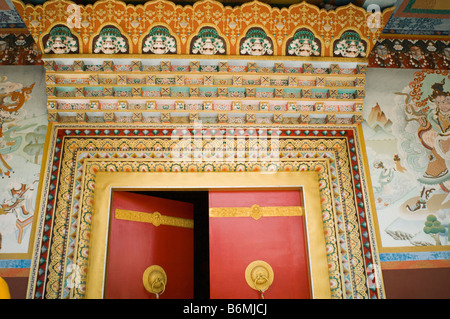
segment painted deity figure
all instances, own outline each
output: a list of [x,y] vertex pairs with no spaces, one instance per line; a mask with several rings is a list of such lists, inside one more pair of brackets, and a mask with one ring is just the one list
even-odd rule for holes
[[314,35],[311,31],[305,30],[300,30],[295,33],[293,41],[289,44],[288,48],[288,52],[290,55],[303,56],[310,56],[314,55],[315,56],[320,55],[320,49],[315,39]]
[[425,69],[430,68],[434,68],[432,60],[428,57],[424,53],[420,47],[416,45],[412,45],[414,46],[411,46],[408,52],[403,53],[403,58],[402,56],[404,67],[409,68],[421,68]]
[[335,47],[334,54],[338,56],[348,57],[353,58],[366,56],[366,52],[365,46],[360,37],[359,34],[353,31],[346,31],[342,36]]
[[396,153],[395,156],[391,159],[385,157],[377,159],[373,164],[374,171],[373,172],[374,182],[373,186],[375,198],[375,204],[378,209],[382,209],[395,203],[397,199],[402,197],[409,192],[409,189],[403,186],[410,182],[409,176],[405,173],[406,169],[402,166],[400,157]]
[[240,48],[240,53],[244,55],[248,54],[254,56],[271,55],[273,54],[273,50],[271,42],[267,38],[265,32],[259,29],[251,29],[247,34],[245,41],[242,44]]
[[12,168],[7,161],[7,155],[17,151],[21,145],[22,140],[22,136],[15,134],[19,131],[27,129],[29,125],[19,127],[13,123],[19,118],[23,116],[23,112],[22,105],[31,98],[31,94],[35,84],[34,83],[28,87],[24,87],[22,83],[18,83],[7,81],[7,76],[0,77],[0,176],[11,174]]
[[113,27],[108,27],[103,29],[102,29],[97,40],[96,40],[94,48],[94,53],[114,54],[121,53],[125,53],[129,50],[126,42],[124,38],[121,34],[119,30]]
[[164,27],[154,27],[150,32],[147,38],[144,43],[143,48],[144,53],[150,52],[148,53],[159,54],[176,53],[176,41],[171,35],[168,29]]
[[193,54],[211,55],[220,54],[224,54],[226,50],[225,51],[225,46],[224,42],[220,37],[216,30],[213,28],[203,28],[198,34],[196,39],[193,44],[192,49]]
[[418,132],[419,139],[424,147],[428,149],[431,153],[428,158],[428,164],[425,172],[422,177],[417,180],[424,185],[418,202],[412,207],[407,207],[411,212],[426,208],[426,203],[432,192],[439,187],[446,192],[450,194],[450,174],[449,170],[450,162],[450,92],[444,90],[445,78],[443,81],[432,85],[432,93],[427,99],[432,103],[418,110],[411,106],[407,106],[407,113],[416,117],[418,121],[421,125]]
[[381,161],[377,161],[374,163],[374,167],[381,170],[381,172],[378,179],[379,181],[380,186],[375,190],[378,192],[382,192],[386,186],[387,185],[391,182],[394,176],[394,169],[391,167],[385,167],[384,163]]
[[78,51],[77,41],[72,36],[71,31],[67,27],[59,26],[54,28],[50,31],[50,35],[45,44],[44,52],[47,53],[62,54],[66,54]]
[[11,39],[12,44],[8,51],[9,55],[12,59],[10,59],[10,64],[15,64],[26,65],[33,64],[39,59],[40,55],[39,49],[32,39],[31,35],[23,34],[19,34],[16,36],[12,36]]

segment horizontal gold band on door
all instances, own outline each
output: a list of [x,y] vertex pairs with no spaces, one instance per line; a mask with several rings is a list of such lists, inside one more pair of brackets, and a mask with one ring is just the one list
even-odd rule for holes
[[158,212],[150,213],[141,212],[121,209],[115,209],[115,218],[118,219],[131,221],[138,222],[150,223],[157,227],[158,226],[163,225],[179,227],[186,228],[194,228],[194,223],[193,219],[187,219],[183,218],[164,215]]
[[303,216],[303,207],[299,206],[289,206],[267,207],[262,207],[256,204],[250,207],[225,207],[209,208],[209,217],[250,217],[256,220],[262,217],[267,216],[273,217],[276,216]]

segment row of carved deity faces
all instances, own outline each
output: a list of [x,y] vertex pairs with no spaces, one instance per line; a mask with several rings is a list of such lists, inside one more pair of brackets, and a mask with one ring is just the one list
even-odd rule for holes
[[[152,54],[175,54],[177,50],[177,41],[170,33],[167,28],[159,26],[152,29],[143,41],[142,52]],[[214,28],[208,27],[203,29],[193,39],[191,43],[191,54],[211,55],[226,54],[226,42],[219,35]],[[59,26],[50,31],[44,42],[45,53],[61,54],[78,53],[78,41],[67,27]],[[102,30],[98,36],[94,38],[93,53],[114,54],[128,52],[128,41],[116,27],[107,27]],[[288,40],[286,55],[299,56],[321,56],[321,43],[312,32],[303,28],[296,33],[293,38]],[[241,55],[250,55],[255,56],[272,55],[274,51],[273,43],[263,30],[258,29],[257,32],[248,32],[246,37],[241,42],[239,51]],[[336,43],[334,50],[334,56],[351,57],[364,57],[366,53],[366,45],[355,31],[347,31]]]

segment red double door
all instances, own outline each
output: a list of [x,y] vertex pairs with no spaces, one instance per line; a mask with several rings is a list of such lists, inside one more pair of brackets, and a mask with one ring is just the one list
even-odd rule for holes
[[[128,192],[114,192],[112,203],[106,272],[105,298],[124,298],[133,299],[156,298],[155,294],[146,290],[143,283],[145,270],[155,264],[163,268],[166,275],[165,291],[158,297],[162,299],[194,299],[194,228],[189,226],[194,220],[194,204]],[[268,290],[263,293],[265,298],[281,299],[310,298],[310,286],[308,281],[307,258],[303,216],[265,216],[256,220],[251,217],[209,217],[209,273],[202,274],[209,277],[211,299],[242,299],[261,298],[260,292],[250,287],[245,277],[246,268],[253,261],[262,260],[271,266],[273,273],[273,281]],[[299,191],[209,191],[209,208],[250,207],[256,204],[262,207],[301,206],[301,197]],[[155,223],[155,211],[158,215]]]

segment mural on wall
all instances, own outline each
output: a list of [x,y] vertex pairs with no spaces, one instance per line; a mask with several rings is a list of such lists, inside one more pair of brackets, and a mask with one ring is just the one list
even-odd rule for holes
[[32,65],[43,64],[41,59],[42,55],[38,47],[35,43],[32,36],[28,33],[2,33],[0,30],[0,65]]
[[44,72],[42,66],[0,66],[0,72],[1,76],[0,81],[0,259],[4,259],[7,254],[28,254],[29,238],[33,219],[40,169],[47,127],[47,111],[45,105],[45,93]]
[[374,48],[369,55],[369,67],[405,68],[420,69],[427,69],[425,68],[435,69],[448,70],[450,63],[450,41],[411,39],[389,39],[379,39]]
[[366,105],[363,126],[365,136],[381,239],[383,247],[416,247],[449,245],[450,195],[450,76],[447,70],[396,70],[368,69],[367,81],[374,84],[367,88]]

